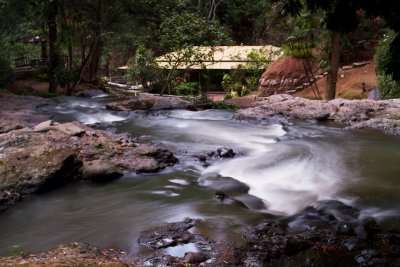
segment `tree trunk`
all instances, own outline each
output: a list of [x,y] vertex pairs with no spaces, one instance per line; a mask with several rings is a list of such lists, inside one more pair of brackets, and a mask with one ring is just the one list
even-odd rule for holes
[[102,33],[102,22],[103,18],[102,15],[103,9],[102,0],[97,0],[96,11],[96,24],[93,30],[93,34],[96,39],[95,45],[93,48],[91,59],[87,67],[84,71],[83,77],[83,81],[91,83],[94,85],[97,85],[99,81],[99,72],[101,60],[103,49],[103,45],[101,33]]
[[332,34],[331,47],[331,51],[329,61],[330,70],[328,71],[327,82],[327,87],[325,97],[326,100],[330,100],[335,99],[336,91],[336,87],[338,72],[340,61],[340,45],[341,36],[340,32],[334,31]]
[[59,56],[57,46],[57,27],[56,20],[58,9],[58,0],[48,1],[49,10],[48,17],[49,39],[49,59],[48,68],[49,88],[49,92],[54,93],[57,91],[57,85],[56,74],[57,68],[59,64]]
[[[90,62],[84,73],[83,80],[85,82],[92,83],[93,85],[97,85],[99,80],[99,72],[102,54],[103,48],[102,41],[98,39],[96,46],[93,51],[92,57]],[[100,39],[101,37],[98,38]]]
[[[72,75],[72,59],[73,55],[72,46],[72,41],[71,36],[68,41],[68,68],[69,74]],[[71,96],[72,95],[71,80],[72,77],[70,75],[67,83],[66,95],[69,96]]]

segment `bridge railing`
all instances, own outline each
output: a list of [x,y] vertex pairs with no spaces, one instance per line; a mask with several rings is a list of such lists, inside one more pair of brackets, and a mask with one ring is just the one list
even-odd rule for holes
[[[22,68],[29,67],[34,69],[41,68],[46,68],[48,64],[48,59],[42,58],[22,57],[16,57],[14,63],[15,61],[15,68]],[[65,55],[60,55],[60,62],[66,67],[69,61],[69,57]]]

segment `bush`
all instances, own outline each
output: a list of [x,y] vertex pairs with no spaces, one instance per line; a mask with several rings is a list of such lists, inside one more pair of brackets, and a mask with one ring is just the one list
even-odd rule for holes
[[139,46],[136,52],[135,58],[128,63],[129,67],[125,76],[125,78],[129,84],[142,84],[145,89],[152,89],[148,87],[158,83],[162,76],[162,70],[158,66],[156,62],[154,57],[153,52],[147,49],[143,46]]
[[199,87],[197,83],[195,82],[186,82],[182,83],[176,87],[175,88],[175,93],[180,96],[198,96],[199,94]]
[[223,101],[219,102],[217,102],[213,104],[212,109],[229,110],[237,110],[238,108],[237,106],[230,104],[227,103]]
[[392,76],[390,75],[383,74],[378,77],[378,85],[382,100],[383,99],[400,98],[400,82],[398,81],[393,80]]
[[[396,35],[393,31],[389,31],[391,32],[386,33],[380,41],[378,45],[376,55],[375,53],[375,58],[376,70],[379,74],[384,75],[388,75],[390,70],[389,71],[389,67],[391,63],[394,59],[390,51],[390,48],[392,43],[396,36]],[[388,80],[385,77],[384,80]]]
[[308,58],[313,56],[312,53],[312,47],[314,47],[314,45],[303,42],[297,42],[291,41],[293,42],[288,42],[283,45],[282,48],[284,52],[285,55],[291,56],[299,58]]
[[349,90],[351,91],[346,91],[341,94],[340,97],[346,99],[352,100],[359,99],[363,99],[363,96],[361,92],[357,91]]
[[7,85],[7,84],[10,80],[12,72],[11,65],[9,61],[0,56],[0,87],[3,87]]

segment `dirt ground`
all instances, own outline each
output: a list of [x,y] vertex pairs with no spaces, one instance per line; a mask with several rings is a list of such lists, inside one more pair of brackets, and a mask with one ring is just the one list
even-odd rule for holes
[[[337,86],[336,91],[336,98],[342,98],[357,99],[368,98],[368,93],[366,92],[362,93],[362,83],[365,83],[365,87],[367,91],[377,88],[377,76],[375,70],[375,65],[373,61],[369,61],[369,64],[362,67],[345,70],[340,69],[338,76]],[[316,99],[312,91],[311,87],[309,87],[293,95],[300,97],[311,99]],[[324,96],[326,89],[326,77],[325,77],[317,81],[317,85],[319,89],[321,95]]]

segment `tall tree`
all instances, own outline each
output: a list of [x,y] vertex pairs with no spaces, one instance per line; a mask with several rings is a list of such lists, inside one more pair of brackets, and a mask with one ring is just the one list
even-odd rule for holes
[[[328,72],[327,87],[325,98],[329,100],[335,98],[337,77],[340,60],[340,44],[341,36],[348,33],[357,27],[358,23],[358,11],[364,10],[368,16],[381,16],[386,20],[389,26],[397,32],[400,30],[400,10],[396,2],[389,0],[354,0],[350,1],[346,0],[272,0],[275,2],[284,2],[283,10],[286,14],[299,15],[301,10],[306,9],[316,12],[318,10],[323,10],[325,17],[326,29],[331,32],[331,48],[329,58],[329,65],[330,67]],[[394,60],[392,65],[387,67],[398,74],[397,78],[400,79],[400,58],[398,55],[400,52],[400,35],[397,35],[392,44],[391,48]]]
[[57,91],[57,87],[58,85],[56,77],[58,67],[60,62],[59,58],[58,45],[57,22],[57,18],[59,7],[58,0],[47,0],[48,14],[48,20],[49,42],[49,59],[48,68],[49,88],[49,92],[54,93]]
[[325,99],[330,100],[335,98],[338,72],[340,61],[340,52],[341,36],[353,30],[358,25],[357,12],[361,7],[360,0],[349,1],[347,0],[304,0],[306,1],[298,0],[282,0],[284,3],[282,10],[284,14],[299,15],[301,10],[307,9],[313,12],[320,10],[324,11],[325,17],[326,29],[330,31],[331,34],[329,60],[329,65],[327,81],[327,88],[325,96]]

